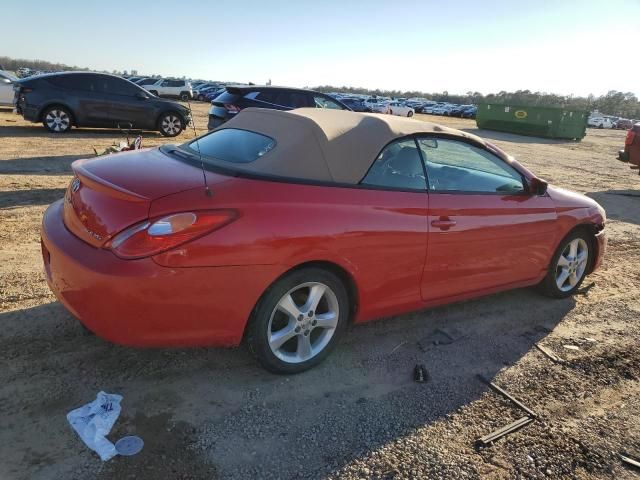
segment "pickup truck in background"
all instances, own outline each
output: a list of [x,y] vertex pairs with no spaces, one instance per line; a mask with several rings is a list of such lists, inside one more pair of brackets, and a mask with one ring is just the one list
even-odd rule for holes
[[640,122],[633,125],[631,129],[629,129],[626,136],[624,149],[619,151],[618,159],[622,161],[630,164],[630,168],[637,169],[640,175]]

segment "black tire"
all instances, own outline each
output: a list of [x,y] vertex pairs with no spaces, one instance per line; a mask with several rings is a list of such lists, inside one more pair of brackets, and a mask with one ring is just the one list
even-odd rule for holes
[[[585,229],[578,229],[570,233],[561,241],[559,246],[552,258],[545,277],[538,286],[541,292],[546,295],[555,298],[565,298],[574,294],[580,287],[590,269],[593,258],[593,244],[591,236]],[[586,247],[587,256],[580,276],[577,281],[573,286],[569,285],[562,289],[558,285],[557,280],[559,273],[559,269],[563,269],[559,265],[560,256],[569,248],[571,243],[576,240],[581,240]],[[581,273],[579,269],[576,273]]]
[[190,96],[188,92],[181,92],[180,95],[180,99],[183,101],[188,101],[190,98]]
[[414,113],[411,111],[410,110],[407,114],[407,118],[408,116],[409,118],[413,116]]
[[[245,338],[249,349],[263,367],[271,372],[279,374],[296,374],[312,368],[322,362],[330,353],[341,337],[349,321],[350,309],[349,297],[344,284],[336,275],[322,268],[311,267],[293,271],[276,281],[262,296],[254,310],[247,326]],[[338,306],[337,324],[326,344],[307,360],[285,361],[273,351],[269,343],[269,336],[273,333],[272,322],[280,321],[291,327],[297,328],[290,338],[281,345],[282,354],[296,356],[295,352],[286,350],[299,351],[299,339],[307,338],[310,345],[315,341],[319,347],[322,343],[322,335],[330,331],[310,326],[316,318],[313,311],[298,317],[288,316],[275,308],[288,293],[293,292],[292,297],[299,293],[303,296],[298,298],[304,299],[304,290],[309,283],[317,284],[328,288],[334,296],[333,303]],[[328,298],[324,297],[318,305],[318,310],[332,311]],[[300,322],[307,322],[306,326]]]
[[149,90],[150,93],[157,97],[159,96],[157,91],[155,90]]
[[71,130],[73,122],[73,117],[71,112],[65,107],[57,105],[47,108],[41,115],[43,126],[52,133],[65,133]]
[[160,115],[157,123],[157,127],[161,134],[166,137],[174,137],[180,134],[184,130],[185,126],[185,122],[181,115],[175,112],[171,111],[170,112],[166,112]]

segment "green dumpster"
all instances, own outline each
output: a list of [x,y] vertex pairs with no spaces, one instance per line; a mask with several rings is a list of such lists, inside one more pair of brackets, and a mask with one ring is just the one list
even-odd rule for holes
[[551,138],[582,139],[586,133],[587,111],[561,107],[524,106],[520,105],[480,103],[477,108],[476,121],[479,128],[513,133]]

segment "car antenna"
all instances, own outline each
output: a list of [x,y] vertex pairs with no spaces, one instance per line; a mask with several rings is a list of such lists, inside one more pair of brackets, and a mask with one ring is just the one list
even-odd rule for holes
[[191,118],[192,127],[194,132],[195,143],[197,148],[202,173],[206,196],[212,197],[212,192],[209,187],[207,181],[205,169],[199,144],[199,139],[197,135],[197,132],[195,124],[195,120],[189,99],[187,99],[187,102]]

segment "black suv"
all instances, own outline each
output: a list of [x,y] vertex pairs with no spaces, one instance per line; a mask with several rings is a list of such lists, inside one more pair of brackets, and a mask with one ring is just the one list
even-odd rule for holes
[[223,93],[212,100],[212,106],[209,112],[208,130],[214,129],[230,119],[241,110],[248,107],[254,107],[281,110],[288,110],[305,107],[327,108],[345,110],[351,110],[346,105],[325,94],[308,90],[282,87],[262,86],[228,86]]
[[64,73],[48,74],[26,78],[16,82],[14,101],[18,112],[28,121],[41,122],[50,132],[59,133],[69,131],[72,125],[79,127],[97,127],[112,128],[122,125],[137,129],[156,130],[165,136],[177,136],[191,121],[189,110],[179,103],[157,98],[136,84],[119,77],[105,74],[81,72]]

